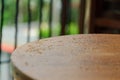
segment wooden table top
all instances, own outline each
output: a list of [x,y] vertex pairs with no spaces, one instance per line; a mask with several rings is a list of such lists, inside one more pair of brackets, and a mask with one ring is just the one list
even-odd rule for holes
[[[18,48],[14,51],[12,55],[11,60],[16,71],[16,73],[20,75],[20,77],[25,77],[23,78],[23,80],[27,80],[28,77],[29,79],[30,80],[120,80],[120,35],[104,34],[85,34],[81,35],[75,35],[67,36],[55,37],[32,42],[24,45]],[[25,78],[26,76],[26,79],[24,79]]]

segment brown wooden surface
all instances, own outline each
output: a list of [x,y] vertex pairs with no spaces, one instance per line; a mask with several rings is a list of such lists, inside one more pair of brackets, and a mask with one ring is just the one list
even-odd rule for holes
[[15,74],[19,77],[19,80],[120,80],[120,35],[111,35],[103,34],[95,35],[97,34],[90,35],[92,34],[88,34],[84,35],[80,35],[68,36],[58,37],[47,39],[41,39],[43,40],[33,42],[22,46],[16,49],[12,55],[11,59],[15,70]]
[[120,29],[120,20],[118,20],[107,18],[97,18],[95,24],[98,26],[105,26],[109,28],[111,28]]

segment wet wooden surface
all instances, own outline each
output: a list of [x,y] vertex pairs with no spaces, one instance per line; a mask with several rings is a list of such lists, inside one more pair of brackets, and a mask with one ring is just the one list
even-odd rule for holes
[[27,44],[20,47],[16,49],[12,55],[11,59],[14,67],[15,67],[15,71],[16,79],[19,78],[19,80],[45,80],[119,80],[120,78],[120,35],[107,35],[98,34],[100,35],[90,34],[85,34],[87,35],[83,35],[65,36],[52,38],[48,39],[44,39]]

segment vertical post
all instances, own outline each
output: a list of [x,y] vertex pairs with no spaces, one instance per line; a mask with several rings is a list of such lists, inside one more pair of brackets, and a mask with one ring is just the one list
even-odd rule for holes
[[96,33],[100,32],[100,30],[96,24],[95,22],[97,22],[95,20],[99,17],[103,16],[102,15],[103,9],[103,4],[104,0],[100,0],[96,1],[97,0],[91,0],[91,1],[90,5],[91,3],[90,10],[90,23],[89,21],[90,24],[89,29],[89,33]]
[[[0,31],[0,71],[1,71],[1,62],[2,64],[1,59],[2,49],[1,51],[2,45],[2,32],[4,19],[4,0],[1,0],[2,5],[1,12],[1,18]],[[0,72],[0,73],[1,73],[1,72]]]
[[49,37],[53,36],[52,35],[52,18],[53,6],[53,0],[50,0],[50,4],[49,7],[50,5],[49,14]]
[[15,49],[17,46],[17,40],[18,36],[17,38],[18,34],[18,21],[19,9],[19,0],[16,0],[16,8],[15,21]]
[[70,24],[71,20],[71,0],[61,0],[62,4],[61,17],[61,35],[65,35],[66,33],[66,27]]
[[31,24],[31,9],[30,4],[31,0],[28,0],[28,31],[27,42],[30,42],[30,36]]
[[86,4],[86,0],[80,0],[80,5],[79,10],[80,8],[79,15],[79,33],[83,34],[84,32],[84,26],[85,16],[85,12],[86,6],[85,8]]
[[96,32],[95,31],[95,20],[94,22],[95,18],[95,11],[96,7],[95,9],[96,5],[96,0],[91,0],[90,3],[90,14],[89,27],[89,31],[87,32],[92,33]]
[[[71,0],[67,0],[67,1],[66,14],[67,19],[65,20],[67,20],[66,23],[67,26],[65,27],[69,28],[70,27],[71,19],[71,12],[72,14],[71,9]],[[68,35],[70,32],[70,28],[67,32]]]
[[66,15],[67,17],[66,13],[66,9],[67,5],[66,7],[67,3],[67,0],[61,0],[62,4],[61,17],[61,35],[64,35],[65,33],[66,21]]
[[39,39],[41,39],[42,35],[41,25],[42,21],[42,13],[44,4],[43,0],[39,0],[39,29],[38,27],[39,31]]

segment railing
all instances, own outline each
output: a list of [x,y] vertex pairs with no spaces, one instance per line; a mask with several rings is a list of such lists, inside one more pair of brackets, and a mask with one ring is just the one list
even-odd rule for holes
[[[72,0],[61,0],[61,10],[60,21],[61,29],[59,35],[65,35],[70,33],[67,33],[66,26],[67,28],[70,27],[71,19],[72,21],[71,13],[72,5],[71,7],[72,3]],[[78,14],[81,14],[78,17],[78,22],[75,24],[78,24],[78,33],[83,33],[84,20],[85,8],[85,0],[79,0],[80,5],[79,6],[78,10]],[[1,0],[1,10],[0,14],[1,12],[1,18],[0,16],[1,21],[0,26],[0,66],[5,62],[5,61],[1,61],[2,49],[2,38],[5,36],[2,36],[4,23],[4,16],[5,4],[5,0]],[[14,18],[15,29],[14,44],[14,50],[18,45],[18,22],[19,24],[18,19],[19,17],[18,16],[20,12],[19,13],[19,8],[20,0],[16,0],[16,5],[14,6],[16,6]],[[38,35],[38,39],[41,39],[42,37],[42,33],[43,35],[41,28],[41,24],[43,20],[43,12],[42,14],[44,4],[44,0],[39,0],[39,14],[38,18],[39,16],[38,23],[39,21],[38,29],[40,30]],[[31,6],[30,4],[31,0],[28,0],[27,6],[28,18],[27,36],[27,42],[30,42],[30,37],[31,25],[32,19],[31,10]],[[53,15],[54,17],[53,12],[53,1],[55,0],[50,0],[49,5],[49,17],[48,15],[49,20],[48,18],[49,32],[48,30],[49,34],[48,37],[51,37],[52,35],[52,27]],[[2,70],[0,67],[0,72]],[[9,61],[7,61],[7,62],[11,62]]]

